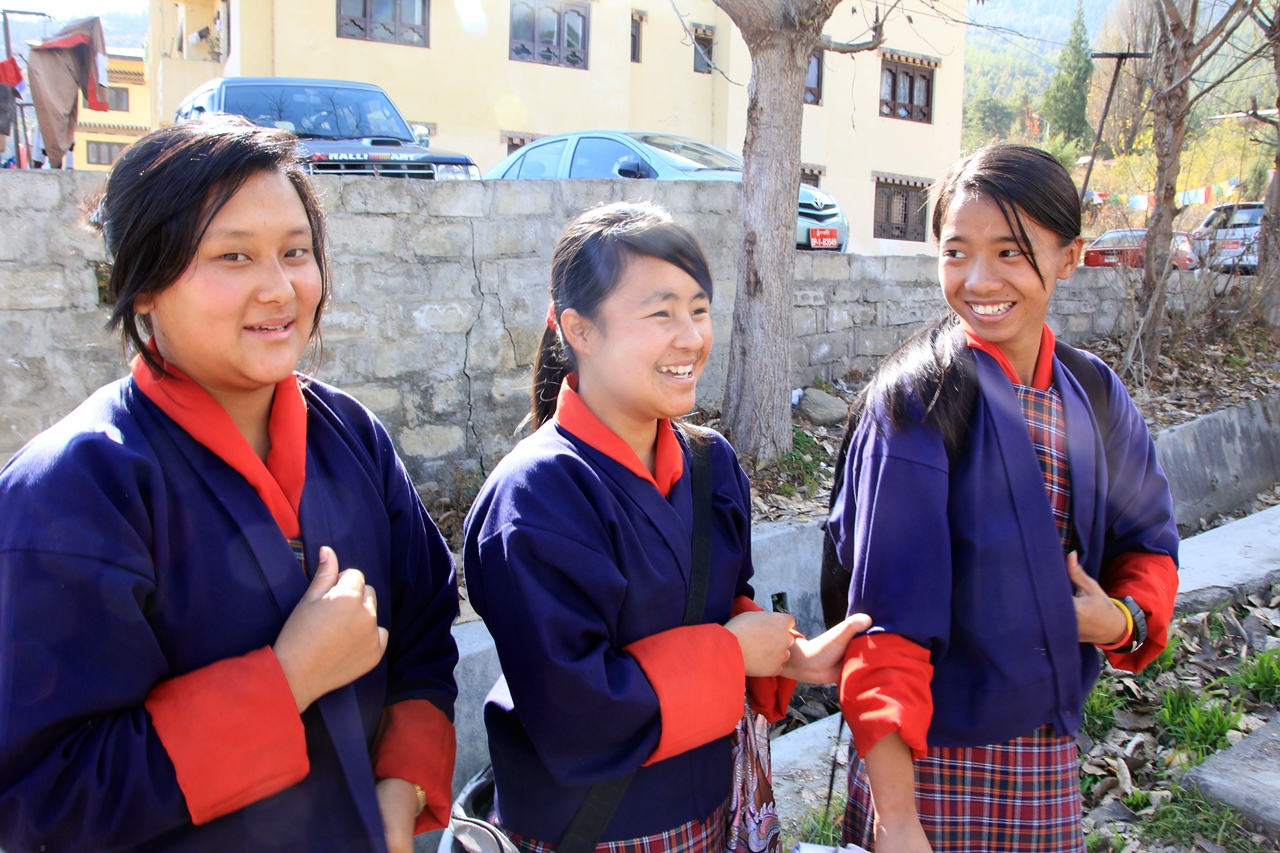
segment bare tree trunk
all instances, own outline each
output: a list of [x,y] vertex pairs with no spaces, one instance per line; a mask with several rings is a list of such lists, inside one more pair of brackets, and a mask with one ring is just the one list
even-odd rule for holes
[[836,53],[856,53],[877,48],[883,42],[883,22],[878,9],[868,42],[836,43],[821,33],[840,0],[715,0],[736,25],[752,56],[752,73],[748,92],[741,211],[742,226],[735,307],[721,426],[741,457],[753,464],[773,460],[791,451],[790,392],[795,239],[805,76],[812,51],[819,45]]
[[[1258,241],[1258,268],[1256,272],[1261,289],[1260,313],[1265,321],[1272,326],[1280,326],[1280,182],[1273,178],[1267,188],[1263,215]],[[1265,24],[1264,34],[1271,45],[1273,72],[1276,82],[1280,87],[1280,7],[1270,10],[1270,14],[1260,13],[1256,17],[1260,24]],[[1269,121],[1273,130],[1277,131],[1276,147],[1274,153],[1274,169],[1280,174],[1280,111],[1276,118]],[[1276,106],[1280,110],[1280,88],[1278,88]],[[1255,102],[1254,116],[1260,119]]]
[[795,255],[794,223],[798,190],[804,79],[813,42],[775,32],[767,43],[754,45],[744,150],[752,155],[745,158],[741,205],[742,234],[723,421],[730,440],[741,455],[754,460],[772,460],[792,450],[790,407],[792,320]]

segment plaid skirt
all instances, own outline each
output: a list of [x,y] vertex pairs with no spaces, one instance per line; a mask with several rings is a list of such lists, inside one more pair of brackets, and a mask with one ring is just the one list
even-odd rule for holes
[[[691,821],[667,831],[644,837],[597,844],[596,853],[724,853],[727,837],[727,816],[729,805],[728,800],[705,819]],[[557,849],[556,845],[523,836],[507,830],[504,826],[503,830],[522,853],[551,853]],[[493,815],[490,820],[497,826],[501,826]]]
[[[1077,745],[1073,738],[1055,735],[1051,726],[1043,726],[1030,734],[1002,744],[967,748],[930,747],[926,758],[915,761],[917,807],[923,827],[935,853],[1084,853]],[[874,810],[870,787],[862,761],[852,752],[843,839],[874,851]]]

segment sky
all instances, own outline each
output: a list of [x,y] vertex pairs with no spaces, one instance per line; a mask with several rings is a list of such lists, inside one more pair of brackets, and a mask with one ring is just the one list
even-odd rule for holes
[[27,11],[43,11],[60,20],[84,17],[112,12],[145,13],[148,7],[147,0],[13,0],[12,4],[5,4]]

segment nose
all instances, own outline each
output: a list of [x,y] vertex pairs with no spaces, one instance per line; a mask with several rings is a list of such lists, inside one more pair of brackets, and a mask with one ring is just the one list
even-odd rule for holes
[[976,258],[972,259],[967,267],[964,285],[965,291],[976,296],[983,296],[1000,290],[1004,284],[998,265],[980,255]]
[[674,348],[695,351],[699,351],[703,348],[705,340],[697,319],[690,313],[686,312],[681,317],[673,342]]
[[287,303],[293,299],[295,294],[294,287],[287,268],[277,258],[271,258],[264,263],[257,293],[259,300],[264,302]]

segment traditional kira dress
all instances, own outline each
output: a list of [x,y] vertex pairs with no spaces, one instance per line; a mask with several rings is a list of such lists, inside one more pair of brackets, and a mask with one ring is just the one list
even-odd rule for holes
[[1164,649],[1177,588],[1176,535],[1171,496],[1147,427],[1118,378],[1090,355],[1108,387],[1109,411],[1094,414],[1082,386],[1054,355],[1054,335],[1045,326],[1032,386],[1021,385],[1001,349],[970,334],[980,387],[966,443],[952,466],[937,429],[925,424],[917,401],[917,420],[895,433],[882,412],[867,411],[849,450],[844,490],[835,502],[829,526],[843,565],[851,569],[850,611],[870,613],[875,628],[850,644],[840,695],[857,752],[851,767],[844,840],[873,848],[875,807],[861,759],[881,737],[896,730],[913,751],[920,820],[936,853],[1083,852],[1076,744],[1084,700],[1102,665],[1096,649],[1080,643],[1064,553],[1077,549],[1081,567],[1113,597],[1132,596],[1148,615],[1149,640],[1132,654],[1107,653],[1114,667],[1137,671]]
[[504,675],[489,694],[484,711],[496,788],[496,819],[525,853],[541,853],[556,847],[593,784],[636,773],[598,848],[611,853],[719,853],[724,847],[733,769],[729,736],[743,715],[744,688],[750,687],[753,705],[774,721],[784,715],[794,681],[746,678],[740,645],[723,624],[739,612],[752,608],[749,485],[732,449],[718,434],[710,433],[713,509],[711,562],[703,625],[682,626],[690,576],[693,505],[686,440],[667,419],[659,422],[654,474],[649,472],[630,447],[595,416],[576,393],[573,375],[562,385],[555,417],[522,442],[494,469],[467,517],[464,558],[469,597],[492,633]]
[[[226,413],[205,390],[171,366],[164,379],[137,359],[132,376],[101,388],[61,422],[32,440],[0,471],[0,846],[7,851],[386,851],[385,836],[374,786],[377,778],[397,777],[419,784],[428,797],[417,831],[443,826],[448,818],[454,751],[455,646],[449,630],[457,609],[451,554],[419,500],[382,424],[354,399],[318,382],[289,377],[276,386],[270,421],[272,448],[264,466]],[[333,546],[343,566],[359,568],[377,592],[378,623],[390,631],[387,652],[373,671],[317,700],[301,715],[271,647],[314,572],[321,545]]]

